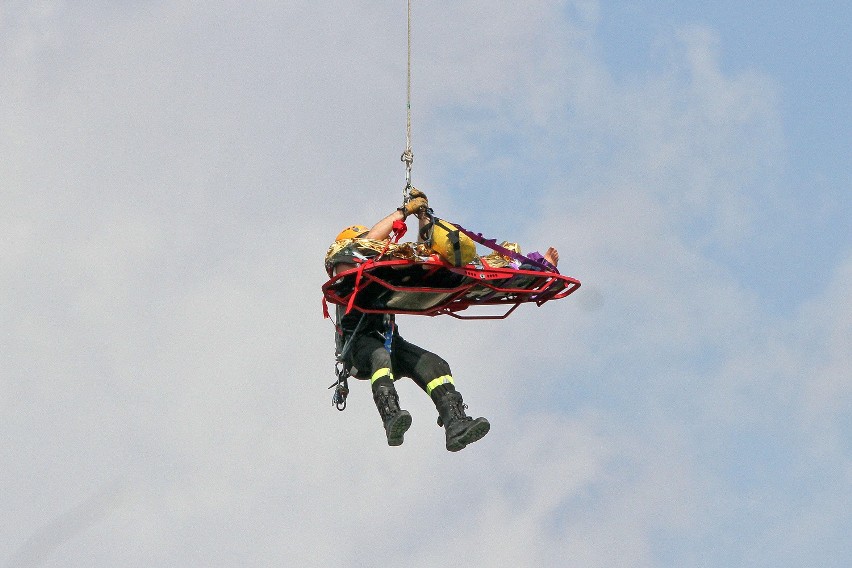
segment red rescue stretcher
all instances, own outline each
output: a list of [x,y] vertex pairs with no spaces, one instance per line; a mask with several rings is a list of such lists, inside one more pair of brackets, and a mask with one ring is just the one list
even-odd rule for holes
[[[419,259],[414,260],[393,258],[363,261],[357,266],[333,276],[322,286],[324,301],[366,313],[383,313],[425,315],[431,316],[448,315],[460,319],[502,319],[507,317],[522,303],[534,303],[539,306],[549,301],[567,297],[580,287],[580,281],[546,268],[532,270],[512,267],[492,267],[469,264],[456,267],[435,255],[425,260]],[[460,313],[470,308],[487,306],[501,314],[469,315]]]

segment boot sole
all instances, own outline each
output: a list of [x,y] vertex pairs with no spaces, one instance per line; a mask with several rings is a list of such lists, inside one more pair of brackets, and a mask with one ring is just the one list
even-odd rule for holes
[[490,423],[484,420],[473,425],[460,436],[452,440],[448,441],[446,447],[448,451],[455,452],[465,448],[466,446],[479,440],[485,436],[490,430]]
[[398,413],[392,420],[386,429],[388,444],[390,446],[398,446],[403,444],[405,432],[409,429],[412,423],[412,417],[407,411],[403,410]]

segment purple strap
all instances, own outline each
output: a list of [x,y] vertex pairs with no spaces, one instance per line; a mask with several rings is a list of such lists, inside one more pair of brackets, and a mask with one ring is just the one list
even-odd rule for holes
[[496,243],[496,239],[487,239],[480,233],[474,233],[454,223],[457,229],[462,233],[466,235],[476,242],[499,253],[500,254],[511,258],[523,264],[530,264],[538,267],[545,271],[549,271],[559,273],[556,267],[548,261],[538,252],[533,252],[528,256],[524,256],[499,245]]
[[541,265],[546,266],[550,270],[558,273],[558,269],[542,255],[537,251],[529,254],[528,257],[529,259],[537,262]]

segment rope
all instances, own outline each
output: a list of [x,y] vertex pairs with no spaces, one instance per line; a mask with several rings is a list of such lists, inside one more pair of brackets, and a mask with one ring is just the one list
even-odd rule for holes
[[411,0],[408,0],[407,25],[407,104],[406,108],[407,112],[406,123],[406,147],[401,157],[401,161],[405,162],[406,172],[406,185],[403,191],[403,204],[409,200],[409,192],[411,188],[411,173],[413,161],[414,160],[411,141],[411,34]]

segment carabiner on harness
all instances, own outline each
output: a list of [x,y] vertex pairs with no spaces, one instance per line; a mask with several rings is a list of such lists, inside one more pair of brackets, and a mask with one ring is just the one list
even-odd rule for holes
[[334,389],[332,397],[332,405],[336,407],[339,411],[343,411],[346,407],[346,398],[349,394],[348,379],[350,375],[348,366],[346,361],[354,340],[360,331],[366,315],[362,313],[357,325],[348,339],[342,342],[343,334],[338,322],[336,326],[338,337],[336,352],[335,373],[338,379],[328,389]]
[[346,398],[349,394],[348,379],[349,374],[345,366],[338,362],[335,367],[336,372],[338,377],[336,382],[331,385],[328,389],[334,389],[332,396],[332,405],[336,407],[340,412],[346,409]]

